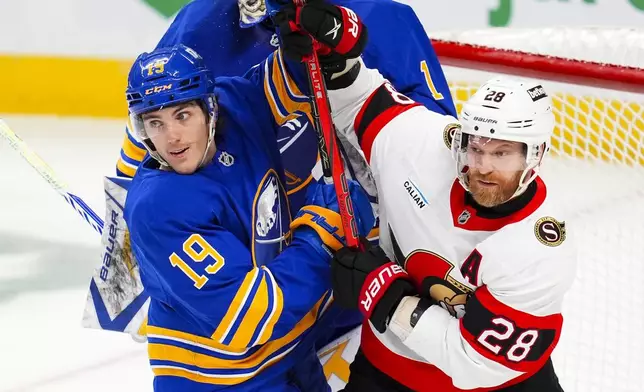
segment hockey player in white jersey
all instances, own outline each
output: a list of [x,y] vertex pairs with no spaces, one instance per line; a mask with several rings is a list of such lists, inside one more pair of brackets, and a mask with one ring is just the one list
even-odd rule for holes
[[575,276],[576,249],[555,201],[551,200],[539,171],[549,147],[554,125],[551,99],[540,84],[502,77],[487,81],[462,108],[461,123],[452,117],[431,112],[398,92],[376,71],[363,69],[351,87],[330,92],[336,125],[340,131],[356,135],[373,172],[378,190],[381,216],[380,248],[372,248],[366,243],[363,251],[344,248],[336,254],[333,263],[334,294],[337,301],[349,307],[358,307],[365,315],[359,351],[353,363],[346,391],[527,391],[542,392],[561,391],[550,357],[562,330],[562,301]]

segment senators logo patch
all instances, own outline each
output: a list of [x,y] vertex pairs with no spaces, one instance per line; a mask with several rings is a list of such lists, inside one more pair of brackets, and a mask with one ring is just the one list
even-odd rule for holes
[[452,142],[455,132],[461,128],[460,124],[453,123],[449,123],[444,130],[443,135],[444,142],[447,148],[451,150]]
[[534,232],[537,239],[543,244],[547,246],[554,247],[561,245],[566,238],[565,222],[560,222],[551,217],[542,217],[535,223]]

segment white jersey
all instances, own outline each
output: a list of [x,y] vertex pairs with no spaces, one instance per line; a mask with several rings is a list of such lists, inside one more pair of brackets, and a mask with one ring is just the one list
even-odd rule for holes
[[380,208],[380,243],[385,252],[405,267],[423,296],[429,295],[439,303],[427,309],[408,336],[400,337],[389,330],[380,335],[367,321],[363,327],[361,348],[371,363],[399,382],[416,391],[499,390],[528,379],[545,365],[559,338],[563,321],[561,313],[564,294],[571,286],[575,273],[575,248],[561,213],[555,209],[542,180],[538,177],[524,195],[503,206],[507,211],[475,209],[456,177],[456,165],[449,148],[451,131],[459,125],[455,118],[432,112],[396,92],[376,70],[363,70],[354,85],[347,89],[330,92],[336,125],[344,133],[355,133],[371,166],[376,183]]

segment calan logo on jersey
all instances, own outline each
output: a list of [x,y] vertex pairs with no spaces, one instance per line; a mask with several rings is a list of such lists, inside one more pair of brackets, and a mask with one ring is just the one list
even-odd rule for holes
[[423,209],[429,203],[425,197],[412,180],[408,179],[404,183],[404,187],[411,198],[418,207],[419,209]]
[[280,253],[284,246],[289,234],[290,217],[288,209],[288,203],[286,199],[286,194],[277,176],[273,170],[270,170],[264,177],[258,188],[253,207],[255,212],[254,217],[254,257],[257,264],[261,265],[271,260]]

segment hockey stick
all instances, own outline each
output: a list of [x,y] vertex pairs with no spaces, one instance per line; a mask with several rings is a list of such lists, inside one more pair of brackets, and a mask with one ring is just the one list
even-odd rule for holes
[[102,235],[104,223],[102,219],[79,197],[69,192],[66,184],[60,180],[51,168],[32,150],[27,145],[8,125],[4,120],[0,119],[0,135],[8,141],[11,147],[19,153],[50,185],[53,188],[76,210],[95,231]]
[[[358,232],[352,202],[350,196],[342,159],[338,150],[336,137],[337,131],[333,122],[325,83],[316,49],[319,44],[312,37],[314,49],[311,55],[303,59],[307,66],[307,73],[310,90],[310,98],[315,129],[318,137],[318,145],[324,178],[332,180],[334,185],[347,245],[352,248],[360,248],[360,243],[358,237]],[[302,7],[307,0],[294,0],[296,7]]]

